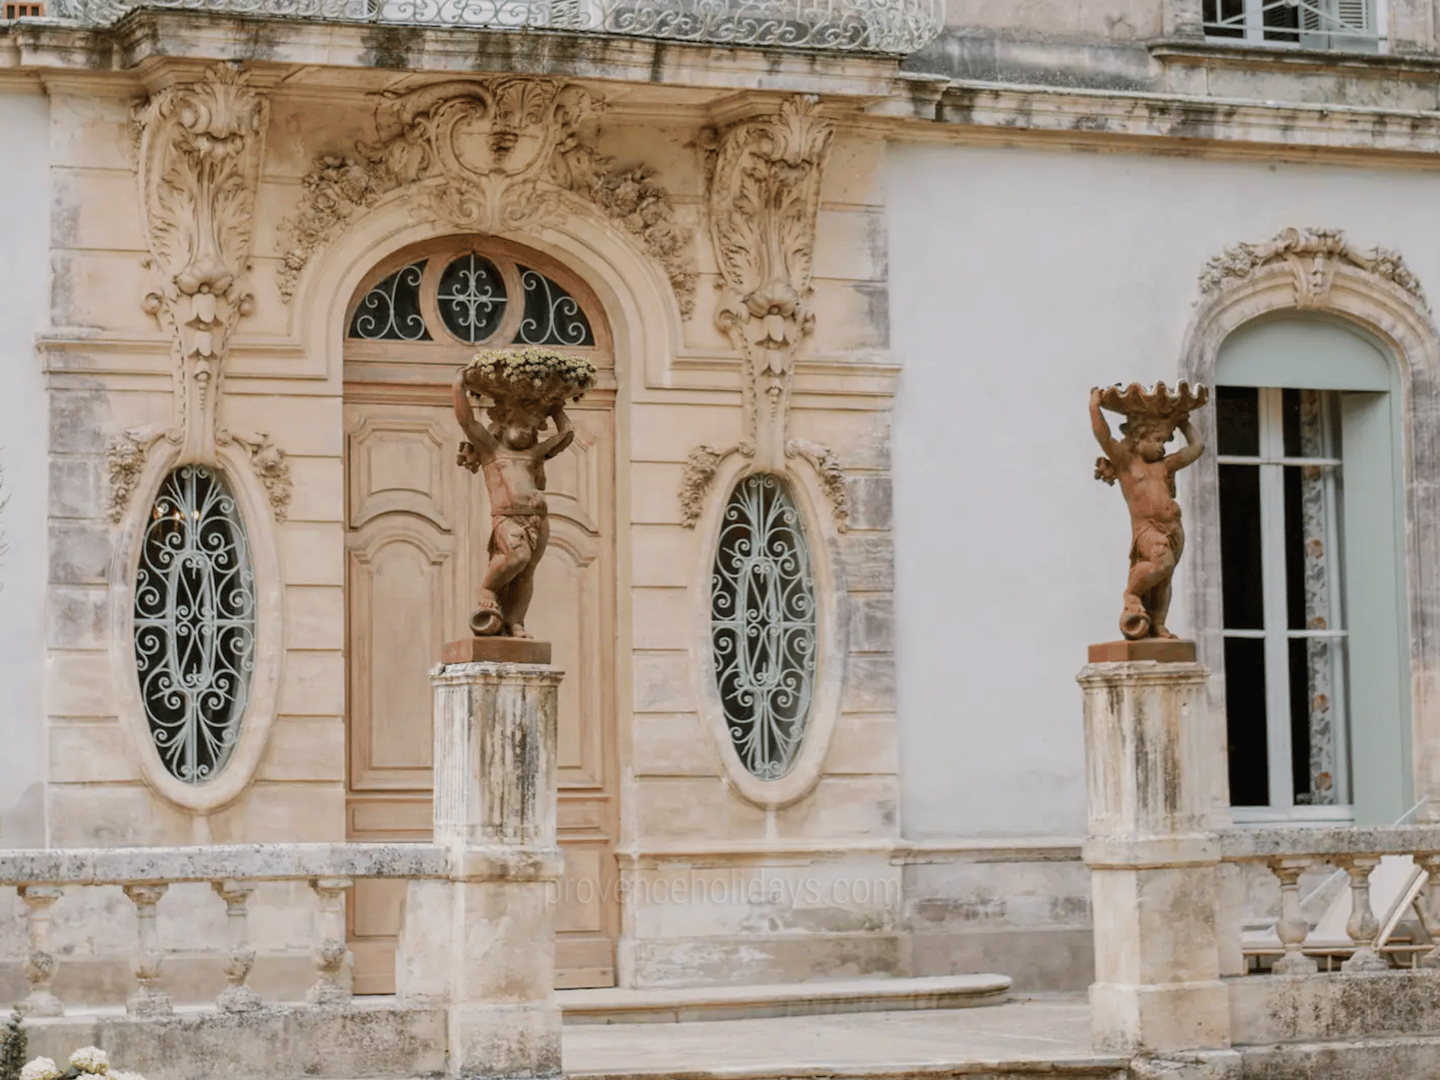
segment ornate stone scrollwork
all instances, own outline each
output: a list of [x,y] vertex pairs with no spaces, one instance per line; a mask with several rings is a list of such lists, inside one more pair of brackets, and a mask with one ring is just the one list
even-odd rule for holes
[[813,331],[815,316],[810,307],[812,267],[822,175],[834,129],[821,115],[818,99],[806,96],[785,99],[777,113],[741,121],[711,135],[709,217],[722,278],[717,324],[744,358],[745,439],[734,448],[719,452],[703,446],[692,454],[682,481],[681,500],[684,524],[693,526],[715,465],[734,450],[756,458],[759,469],[783,471],[785,459],[799,457],[815,468],[832,503],[838,528],[847,527],[848,499],[843,472],[833,451],[817,444],[788,438],[788,415],[795,360],[801,342]]
[[169,432],[162,425],[148,425],[127,430],[110,441],[107,447],[106,458],[109,485],[108,512],[112,521],[119,523],[137,486],[150,449]]
[[223,63],[208,70],[200,81],[173,85],[158,92],[136,110],[142,218],[156,284],[143,304],[173,336],[176,367],[176,425],[169,437],[181,443],[185,458],[207,465],[215,460],[216,410],[230,338],[240,318],[252,310],[254,299],[246,284],[255,204],[269,114],[266,100],[250,86],[246,73]]
[[395,96],[384,96],[376,110],[377,142],[358,145],[355,157],[326,155],[304,180],[305,196],[298,213],[282,225],[293,240],[281,273],[281,293],[287,300],[293,297],[302,268],[354,216],[397,189],[422,189],[427,208],[439,219],[465,230],[497,232],[560,218],[569,199],[583,199],[634,236],[667,273],[683,316],[693,313],[695,276],[690,264],[690,232],[678,222],[667,192],[645,168],[618,169],[581,140],[580,126],[603,105],[589,90],[548,78],[500,77],[438,84]]
[[1363,249],[1352,246],[1340,229],[1286,228],[1264,243],[1243,243],[1232,246],[1207,262],[1200,276],[1201,293],[1208,297],[1230,282],[1244,280],[1272,265],[1286,262],[1295,275],[1297,307],[1323,307],[1330,290],[1336,267],[1343,262],[1391,283],[1410,296],[1424,310],[1429,310],[1429,305],[1418,279],[1397,252],[1379,247]]
[[243,434],[222,430],[218,440],[223,444],[232,442],[241,446],[248,452],[252,469],[265,488],[274,519],[281,524],[287,519],[289,504],[293,489],[289,463],[283,450],[278,447],[268,433]]

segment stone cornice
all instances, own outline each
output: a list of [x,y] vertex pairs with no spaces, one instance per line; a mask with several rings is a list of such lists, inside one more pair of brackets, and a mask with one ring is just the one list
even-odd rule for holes
[[1006,143],[1041,142],[1092,148],[1184,150],[1191,153],[1227,156],[1263,156],[1268,160],[1319,160],[1373,164],[1387,157],[1406,167],[1440,168],[1440,111],[1268,102],[1139,92],[1066,89],[953,80],[931,105],[925,94],[912,93],[914,105],[897,133],[894,129],[896,97],[872,109],[868,125],[908,139]]
[[263,81],[263,71],[292,65],[395,70],[423,69],[429,74],[529,74],[555,77],[687,86],[737,91],[752,90],[866,98],[886,93],[899,68],[896,59],[853,55],[828,55],[761,48],[729,48],[602,35],[541,31],[521,33],[455,28],[319,21],[178,10],[139,10],[124,17],[110,28],[93,28],[62,20],[25,21],[0,32],[0,67],[128,72],[162,62],[243,62]]

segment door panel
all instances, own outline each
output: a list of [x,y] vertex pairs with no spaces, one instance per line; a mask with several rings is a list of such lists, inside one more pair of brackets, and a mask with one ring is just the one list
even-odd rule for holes
[[[432,725],[428,674],[443,642],[469,636],[467,620],[486,561],[490,522],[484,482],[454,464],[460,436],[443,387],[420,396],[412,385],[390,395],[382,384],[347,387],[349,742],[348,832],[353,840],[422,840],[430,837]],[[613,410],[604,399],[568,409],[577,433],[572,446],[547,465],[552,541],[537,571],[535,596],[526,624],[535,637],[553,642],[554,663],[567,673],[560,689],[559,745],[560,843],[567,862],[556,914],[557,987],[606,986],[614,983],[614,942],[619,927],[615,841],[614,718],[615,625],[614,610]],[[403,883],[356,882],[349,918],[357,994],[391,993]]]

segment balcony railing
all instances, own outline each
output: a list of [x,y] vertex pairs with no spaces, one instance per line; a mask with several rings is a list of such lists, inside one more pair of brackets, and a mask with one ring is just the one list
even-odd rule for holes
[[60,0],[54,13],[90,23],[109,24],[135,8],[164,8],[301,19],[522,31],[547,30],[623,36],[715,45],[900,55],[916,52],[939,35],[944,23],[944,0]]

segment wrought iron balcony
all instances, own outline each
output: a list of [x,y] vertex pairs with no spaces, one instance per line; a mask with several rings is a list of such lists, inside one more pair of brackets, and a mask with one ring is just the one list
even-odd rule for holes
[[621,36],[715,45],[898,55],[914,53],[934,39],[944,25],[944,0],[61,0],[55,13],[93,24],[109,24],[134,8],[164,8],[301,19],[519,31],[548,30]]

